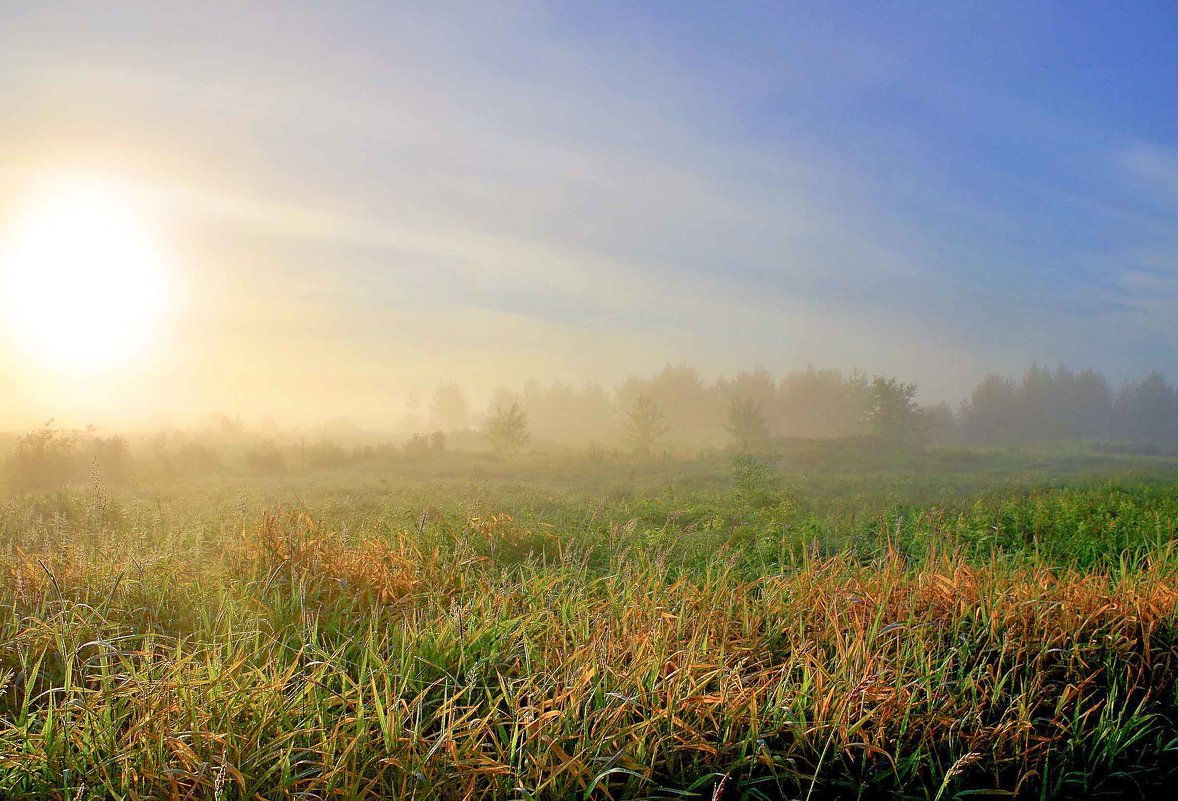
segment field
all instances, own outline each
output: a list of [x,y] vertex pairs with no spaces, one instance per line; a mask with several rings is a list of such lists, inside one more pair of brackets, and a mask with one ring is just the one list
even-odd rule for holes
[[813,446],[764,460],[715,456],[692,461],[639,463],[531,455],[508,461],[457,454],[346,469],[101,483],[50,494],[8,494],[0,521],[0,793],[4,798],[345,799],[374,798],[1067,798],[1149,796],[1178,777],[1178,461],[1103,454],[1080,448],[1037,451],[938,451],[892,460]]

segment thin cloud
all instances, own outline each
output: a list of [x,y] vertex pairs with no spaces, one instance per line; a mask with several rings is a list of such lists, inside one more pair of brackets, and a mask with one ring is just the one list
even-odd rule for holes
[[1169,201],[1178,203],[1178,151],[1145,142],[1137,142],[1125,148],[1121,156],[1121,162],[1130,175],[1139,180],[1142,185],[1158,193]]

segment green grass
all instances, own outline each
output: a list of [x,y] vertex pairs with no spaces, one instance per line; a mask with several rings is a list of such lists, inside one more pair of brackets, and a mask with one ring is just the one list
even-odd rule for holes
[[1174,781],[1178,755],[1178,488],[1170,462],[1051,454],[950,452],[913,457],[902,463],[730,463],[723,459],[641,465],[533,457],[510,463],[451,458],[374,470],[162,481],[6,499],[0,519],[0,796],[7,798],[553,798],[590,797],[911,798],[1148,796]]

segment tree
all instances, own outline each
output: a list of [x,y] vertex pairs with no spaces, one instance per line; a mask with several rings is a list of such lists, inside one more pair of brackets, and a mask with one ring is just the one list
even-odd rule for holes
[[20,438],[10,464],[14,482],[23,489],[45,490],[61,486],[69,482],[77,472],[75,458],[78,436],[77,431],[64,431],[54,428],[50,419],[41,429],[31,432]]
[[958,439],[958,424],[953,412],[948,403],[943,402],[934,406],[926,407],[921,410],[927,423],[928,441],[940,444],[956,443]]
[[862,433],[865,425],[866,396],[868,387],[865,377],[857,371],[845,376],[837,370],[819,370],[809,367],[804,370],[793,370],[780,381],[772,403],[766,407],[769,422],[775,433],[786,436],[812,438],[840,437]]
[[126,479],[129,471],[130,461],[130,450],[128,441],[122,436],[115,435],[110,437],[96,437],[93,442],[93,455],[94,465],[103,479],[109,482],[119,482]]
[[527,415],[517,402],[513,401],[509,407],[499,406],[494,416],[488,421],[486,433],[491,442],[493,449],[498,453],[505,455],[518,452],[529,439]]
[[418,431],[423,428],[426,422],[421,412],[422,401],[420,392],[415,389],[408,392],[405,398],[405,410],[400,423],[400,427],[404,430]]
[[761,403],[748,398],[733,398],[729,404],[727,430],[729,434],[735,441],[741,452],[745,453],[764,444],[768,437],[768,429],[761,408]]
[[545,386],[533,380],[526,383],[518,400],[528,413],[529,430],[538,438],[561,444],[586,444],[608,438],[616,428],[617,411],[608,393],[599,384],[587,383],[578,387],[556,382]]
[[1172,447],[1178,443],[1178,393],[1159,372],[1153,372],[1139,382],[1128,384],[1118,393],[1117,404],[1123,435],[1132,441],[1157,446]]
[[432,398],[430,408],[431,416],[430,425],[437,430],[450,431],[461,430],[468,426],[470,415],[470,406],[465,395],[457,383],[445,382],[438,386]]
[[897,444],[922,445],[926,443],[929,429],[927,416],[915,402],[916,385],[903,383],[894,378],[887,379],[877,376],[867,388],[867,420],[874,434],[881,439]]
[[670,429],[665,420],[666,415],[655,401],[648,396],[639,395],[626,413],[627,438],[635,453],[642,457],[649,457],[655,446]]
[[285,471],[287,467],[286,457],[278,446],[270,439],[265,439],[258,442],[245,452],[244,457],[247,465],[253,470],[263,473],[276,473]]

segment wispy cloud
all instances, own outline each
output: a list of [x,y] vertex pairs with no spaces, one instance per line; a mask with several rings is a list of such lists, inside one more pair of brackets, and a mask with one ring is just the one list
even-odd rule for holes
[[[1016,368],[1027,361],[1114,356],[1086,326],[1095,313],[1138,342],[1166,337],[1171,202],[1178,197],[1178,155],[1148,137],[1118,150],[1125,138],[950,62],[928,20],[890,40],[830,12],[787,27],[693,50],[634,8],[596,29],[544,2],[489,8],[343,6],[329,10],[225,9],[217,16],[187,8],[85,10],[85,24],[63,26],[59,16],[31,11],[11,16],[0,35],[8,66],[0,78],[5,163],[96,165],[124,173],[168,225],[207,326],[223,332],[202,347],[254,342],[274,362],[311,352],[333,370],[345,358],[375,371],[381,363],[456,365],[476,353],[484,375],[510,380],[535,369],[614,375],[683,358],[713,369],[762,363],[779,370],[811,362],[894,372],[919,381],[934,396],[959,396],[985,368]],[[269,310],[242,321],[252,302]],[[948,13],[954,31],[967,23]]]
[[1157,193],[1169,201],[1178,204],[1178,151],[1146,142],[1139,141],[1127,146],[1121,154],[1121,161],[1127,171],[1144,187]]

